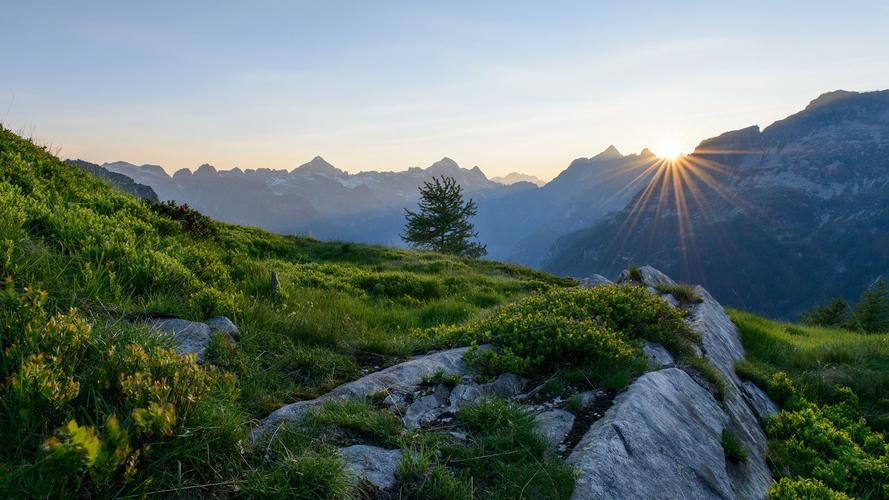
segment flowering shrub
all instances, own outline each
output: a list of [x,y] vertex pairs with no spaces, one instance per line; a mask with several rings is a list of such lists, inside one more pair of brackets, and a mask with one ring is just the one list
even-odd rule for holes
[[[0,324],[4,325],[1,338],[0,375],[4,389],[0,395],[0,414],[15,418],[0,418],[0,455],[27,457],[43,454],[44,458],[23,466],[24,473],[51,474],[54,481],[46,487],[76,490],[85,486],[100,491],[116,480],[129,481],[138,473],[140,462],[188,421],[200,402],[211,393],[221,378],[216,372],[197,365],[194,356],[179,356],[147,335],[96,330],[73,309],[65,313],[49,314],[46,309],[47,293],[31,288],[16,290],[12,280],[7,280],[0,296]],[[102,422],[94,426],[85,422]]]
[[687,353],[689,342],[695,341],[695,334],[684,322],[680,313],[642,287],[612,285],[593,288],[553,289],[532,295],[516,303],[503,306],[494,314],[480,321],[467,325],[434,329],[432,334],[479,343],[494,343],[498,350],[472,350],[467,357],[492,374],[507,371],[529,374],[549,372],[560,367],[607,363],[624,366],[635,364],[641,356],[639,340],[645,339],[662,344],[676,354]]

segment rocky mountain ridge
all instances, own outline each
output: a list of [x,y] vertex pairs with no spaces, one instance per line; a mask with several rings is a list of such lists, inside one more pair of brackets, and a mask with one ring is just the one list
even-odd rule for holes
[[828,93],[812,101],[806,109],[760,130],[755,126],[726,133],[704,141],[688,156],[661,169],[649,190],[637,193],[629,204],[609,218],[557,241],[542,268],[562,274],[583,275],[593,270],[616,273],[629,262],[649,262],[687,282],[700,282],[731,305],[772,316],[787,317],[839,295],[852,301],[877,276],[886,273],[889,243],[889,91],[862,93],[840,91]]

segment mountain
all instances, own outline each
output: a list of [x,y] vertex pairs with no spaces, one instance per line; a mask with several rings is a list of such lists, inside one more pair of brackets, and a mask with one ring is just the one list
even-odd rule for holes
[[219,171],[210,165],[203,165],[194,171],[182,169],[170,176],[158,165],[136,165],[125,162],[106,163],[104,168],[153,187],[161,199],[186,203],[220,220],[259,227],[287,234],[307,234],[324,239],[337,239],[399,246],[405,208],[412,208],[418,199],[420,186],[434,176],[452,176],[479,205],[479,214],[475,220],[482,242],[486,244],[492,258],[537,265],[556,238],[593,223],[611,211],[619,210],[645,181],[655,157],[646,150],[639,155],[622,156],[613,146],[594,157],[577,159],[553,181],[541,187],[536,183],[520,181],[506,185],[487,178],[479,167],[462,168],[452,159],[445,157],[426,168],[415,167],[399,172],[368,171],[351,174],[318,157],[292,170],[255,169]]
[[654,176],[623,210],[604,220],[559,239],[550,250],[543,269],[563,274],[616,273],[630,262],[650,263],[685,282],[699,282],[729,304],[776,317],[789,317],[838,295],[853,300],[877,276],[889,273],[889,91],[863,93],[838,91],[827,93],[812,101],[804,110],[760,130],[757,126],[732,131],[701,142],[692,154],[673,162],[661,162]]
[[546,182],[533,175],[519,173],[517,172],[511,172],[505,176],[493,177],[489,180],[506,185],[511,185],[520,182],[527,182],[540,187],[546,184]]
[[634,195],[647,183],[654,171],[654,167],[659,160],[647,149],[638,154],[623,155],[612,145],[591,158],[578,158],[554,179],[541,188],[525,183],[515,184],[493,196],[480,199],[477,226],[493,257],[534,266],[540,265],[554,241],[559,237],[593,224],[612,212],[621,210]]
[[150,186],[137,183],[131,178],[123,174],[112,172],[98,165],[77,159],[79,160],[66,160],[66,163],[82,170],[94,176],[105,180],[117,188],[138,198],[154,201],[159,201],[158,196]]

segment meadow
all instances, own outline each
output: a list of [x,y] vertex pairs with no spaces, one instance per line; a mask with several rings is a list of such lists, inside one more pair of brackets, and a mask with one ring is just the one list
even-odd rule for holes
[[889,420],[889,334],[869,334],[842,329],[800,325],[773,321],[735,310],[729,314],[738,327],[746,352],[746,358],[735,366],[737,373],[763,387],[782,409],[778,415],[767,420],[764,425],[769,441],[768,462],[779,483],[770,491],[773,498],[884,498],[889,496],[889,449],[885,437]]

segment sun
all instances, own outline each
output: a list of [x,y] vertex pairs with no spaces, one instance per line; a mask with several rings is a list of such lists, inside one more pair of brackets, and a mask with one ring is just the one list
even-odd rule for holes
[[681,145],[677,142],[671,141],[665,141],[657,146],[654,152],[661,158],[667,160],[674,160],[679,158],[683,153]]

